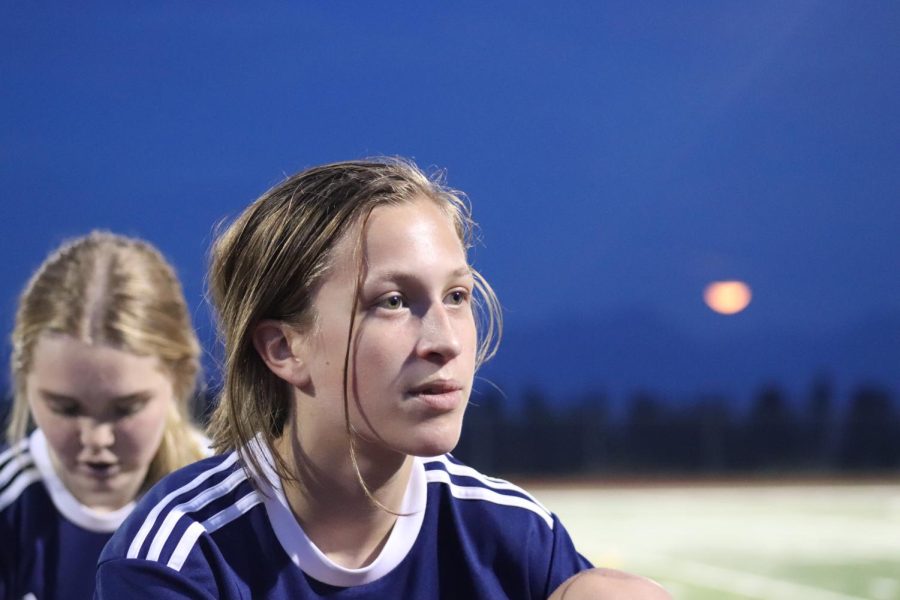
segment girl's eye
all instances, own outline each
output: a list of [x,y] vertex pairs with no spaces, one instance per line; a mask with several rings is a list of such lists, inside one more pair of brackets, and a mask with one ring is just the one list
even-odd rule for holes
[[74,417],[78,416],[80,412],[78,405],[74,404],[52,404],[50,407],[51,411],[59,415],[66,417]]
[[454,290],[447,295],[446,300],[448,304],[455,305],[460,305],[464,303],[468,300],[469,295],[468,291],[464,290]]
[[377,307],[389,310],[398,310],[407,306],[405,299],[400,294],[394,294],[384,298],[377,303]]
[[137,413],[145,406],[146,402],[133,402],[131,403],[117,406],[115,410],[117,417],[125,417],[133,415]]

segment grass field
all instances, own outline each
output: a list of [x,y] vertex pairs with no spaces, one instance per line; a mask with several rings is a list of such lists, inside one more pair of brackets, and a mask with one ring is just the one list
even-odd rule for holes
[[785,599],[814,600],[900,600],[900,484],[801,484],[755,485],[745,483],[733,485],[671,485],[602,487],[527,485],[530,492],[563,520],[579,548],[595,565],[619,568],[652,577],[665,585],[678,600]]

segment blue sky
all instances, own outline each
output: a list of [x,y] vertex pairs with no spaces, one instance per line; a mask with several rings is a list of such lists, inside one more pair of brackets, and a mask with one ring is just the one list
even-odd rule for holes
[[[760,331],[821,332],[900,313],[900,9],[897,3],[783,2],[635,3],[269,3],[262,7],[241,3],[36,3],[13,1],[0,5],[0,174],[3,208],[0,224],[0,316],[8,332],[17,293],[31,271],[60,240],[100,227],[148,238],[177,265],[202,330],[210,328],[201,300],[205,258],[215,223],[234,214],[284,175],[323,162],[381,154],[410,156],[423,166],[444,168],[450,184],[468,193],[483,231],[474,261],[499,291],[511,329],[560,320],[592,322],[620,311],[649,311],[691,335],[714,340]],[[734,317],[715,316],[700,301],[704,284],[723,277],[747,280],[756,294],[749,310]]]

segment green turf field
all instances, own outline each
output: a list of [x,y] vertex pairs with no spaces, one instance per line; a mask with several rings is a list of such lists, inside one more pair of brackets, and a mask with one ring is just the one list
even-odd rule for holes
[[734,599],[865,600],[900,600],[900,484],[815,485],[651,486],[613,487],[550,487],[530,485],[529,490],[551,510],[557,513],[570,531],[579,549],[598,566],[615,567],[649,576],[664,584],[678,600]]

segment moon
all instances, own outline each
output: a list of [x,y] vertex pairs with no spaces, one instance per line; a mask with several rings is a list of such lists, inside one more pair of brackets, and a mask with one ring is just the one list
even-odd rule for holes
[[715,312],[724,315],[733,315],[745,310],[752,300],[752,292],[750,288],[745,282],[733,280],[731,281],[718,281],[712,282],[706,286],[703,295],[704,300],[708,307]]

